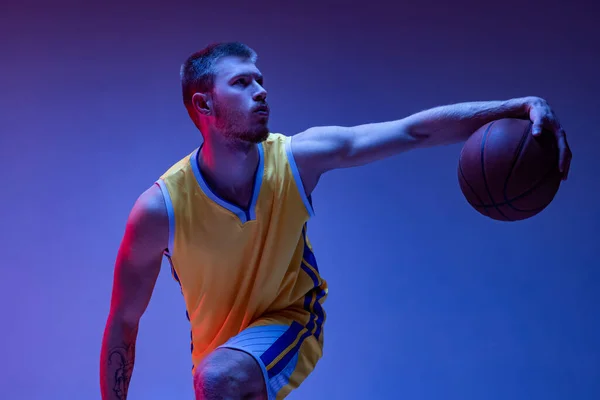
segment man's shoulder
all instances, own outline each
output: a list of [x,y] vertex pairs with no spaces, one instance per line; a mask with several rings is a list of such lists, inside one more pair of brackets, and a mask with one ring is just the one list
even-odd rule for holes
[[160,177],[160,179],[164,180],[179,173],[183,172],[187,170],[191,169],[191,161],[198,150],[196,147],[194,150],[186,155],[175,162],[169,167],[166,170]]
[[123,240],[125,252],[125,258],[130,265],[134,265],[138,268],[152,269],[158,265],[155,261],[157,256],[161,252],[168,248],[169,242],[169,218],[165,200],[159,187],[155,183],[139,195],[134,204],[127,219],[126,226],[125,235]]
[[165,198],[160,187],[156,184],[153,184],[139,195],[132,209],[130,218],[134,219],[136,223],[146,226],[161,225],[167,222],[168,226],[168,216]]

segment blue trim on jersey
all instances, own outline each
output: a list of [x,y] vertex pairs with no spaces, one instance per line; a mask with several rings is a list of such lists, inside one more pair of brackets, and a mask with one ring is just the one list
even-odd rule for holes
[[287,156],[294,178],[295,182],[307,211],[310,217],[312,217],[315,215],[314,210],[312,206],[312,201],[308,197],[304,188],[302,180],[292,151],[291,144],[292,137],[287,137],[285,141],[285,148]]
[[[170,254],[166,253],[165,254],[165,255],[169,263],[173,279],[177,282],[180,288],[181,293],[183,296],[183,291],[182,286],[176,271]],[[193,333],[191,329],[190,330],[190,352],[193,353],[194,346]],[[186,306],[186,318],[189,322],[190,321],[190,317]],[[192,370],[194,368],[193,364],[192,366]]]
[[[313,305],[311,315],[311,319],[309,323],[311,329],[316,328],[313,335],[318,339],[321,333],[323,324],[325,319],[325,313],[321,304],[320,300],[328,294],[325,289],[320,288],[321,282],[320,280],[318,264],[315,256],[308,244],[307,231],[307,225],[306,223],[302,230],[302,234],[304,242],[303,257],[301,264],[301,269],[306,273],[307,273],[313,282],[314,288],[313,290],[316,291],[316,299]],[[306,303],[305,304],[305,308],[310,309]]]
[[263,180],[264,170],[264,148],[262,143],[258,144],[259,160],[259,164],[256,172],[253,193],[250,205],[249,212],[249,220],[256,220],[256,206],[260,192]]
[[[318,340],[322,332],[325,315],[323,308],[320,302],[327,294],[326,290],[320,287],[321,282],[316,265],[316,259],[306,240],[306,227],[304,227],[302,233],[304,241],[304,256],[301,264],[301,268],[311,279],[313,283],[313,289],[305,294],[303,308],[310,313],[309,320],[305,326],[294,320],[288,329],[261,357],[264,364],[268,366],[278,357],[285,353],[268,371],[268,376],[271,379],[279,374],[283,371],[293,358],[297,356],[300,347],[307,338],[312,335]],[[289,351],[284,352],[293,342],[297,342]],[[312,261],[314,265],[308,263],[307,258]],[[299,335],[304,329],[305,332]]]
[[171,258],[174,250],[175,221],[175,214],[173,204],[168,190],[165,183],[161,178],[155,182],[159,187],[162,192],[165,203],[169,221],[169,234],[168,245],[166,253]]
[[[168,247],[164,253],[169,263],[172,276],[174,280],[178,283],[180,290],[183,296],[182,286],[172,260],[174,249],[175,221],[175,214],[172,199],[164,181],[165,180],[159,179],[155,183],[160,189],[163,195],[166,206],[169,222],[169,232]],[[190,329],[190,351],[193,352],[193,335]],[[189,322],[190,320],[189,314],[186,307],[186,317]]]
[[[314,254],[307,244],[306,243],[307,238],[305,229],[303,229],[303,235],[305,242],[304,248],[303,251],[303,258],[308,264],[314,268],[317,273],[319,273],[318,263]],[[315,286],[319,286],[317,282],[315,282]],[[310,277],[313,278],[313,276]]]
[[193,153],[190,159],[191,166],[197,181],[203,192],[213,201],[220,206],[236,215],[242,223],[257,219],[256,218],[256,205],[262,184],[264,171],[264,153],[263,144],[258,144],[259,158],[259,164],[254,179],[254,184],[251,202],[248,210],[245,210],[221,198],[212,191],[204,179],[199,168],[198,161],[198,157],[201,147]]

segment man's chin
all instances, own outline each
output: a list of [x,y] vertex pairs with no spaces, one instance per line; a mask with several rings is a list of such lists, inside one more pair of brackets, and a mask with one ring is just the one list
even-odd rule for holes
[[265,130],[258,131],[248,136],[247,140],[253,143],[261,143],[268,139],[270,133],[268,129],[263,129]]
[[227,136],[233,139],[249,143],[256,144],[264,142],[269,137],[270,131],[266,125],[256,129],[252,130],[248,130],[241,132],[237,133],[230,132]]

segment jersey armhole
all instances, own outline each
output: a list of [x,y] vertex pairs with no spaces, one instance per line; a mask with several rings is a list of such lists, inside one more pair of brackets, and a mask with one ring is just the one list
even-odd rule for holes
[[296,185],[306,209],[310,217],[312,217],[315,215],[311,196],[307,196],[302,181],[299,170],[295,161],[293,154],[291,145],[292,137],[288,136],[285,140],[285,149],[289,165],[291,169]]
[[163,195],[166,206],[169,222],[169,231],[168,246],[164,253],[164,255],[170,259],[172,258],[174,246],[175,224],[175,216],[174,209],[171,197],[165,183],[163,179],[158,179],[155,183],[160,189]]

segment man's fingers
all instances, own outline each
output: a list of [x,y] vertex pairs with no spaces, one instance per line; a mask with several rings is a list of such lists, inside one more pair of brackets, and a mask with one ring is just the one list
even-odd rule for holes
[[547,117],[546,117],[542,114],[535,113],[533,116],[532,120],[533,124],[532,129],[532,135],[537,136],[541,135],[543,131],[548,125]]
[[559,167],[560,171],[564,173],[566,165],[568,154],[568,147],[566,142],[566,138],[563,131],[559,128],[555,134],[557,142],[559,153]]
[[537,120],[539,121],[534,122],[532,128],[532,133],[534,136],[538,136],[542,133],[543,129],[543,125],[542,125],[541,121]]
[[566,180],[569,170],[572,154],[567,142],[566,137],[566,133],[561,128],[557,133],[557,141],[559,153],[559,169],[563,176],[563,180]]

